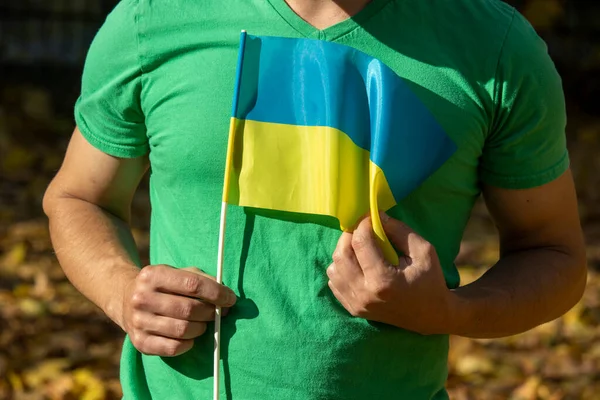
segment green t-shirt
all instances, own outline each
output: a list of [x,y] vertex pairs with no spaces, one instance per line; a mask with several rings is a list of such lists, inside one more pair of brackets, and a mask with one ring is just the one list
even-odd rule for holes
[[[516,190],[542,185],[558,177],[569,167],[564,137],[565,113],[561,83],[543,43],[523,17],[499,0],[373,0],[355,17],[324,30],[316,30],[295,14],[283,0],[257,1],[123,0],[108,18],[89,51],[75,115],[80,130],[91,144],[114,157],[137,157],[149,153],[151,165],[151,263],[178,267],[197,266],[214,275],[225,159],[240,29],[254,35],[314,38],[348,45],[379,59],[404,79],[459,148],[449,160],[419,187],[390,211],[435,245],[449,288],[460,284],[454,263],[461,237],[482,183]],[[224,281],[240,298],[223,323],[222,398],[242,399],[446,399],[448,336],[442,335],[424,336],[387,325],[352,317],[330,293],[325,272],[341,231],[331,218],[249,209],[230,205],[227,223]],[[126,339],[122,353],[121,378],[125,399],[208,399],[212,394],[213,337],[207,334],[197,339],[193,350],[173,359],[141,355]]]

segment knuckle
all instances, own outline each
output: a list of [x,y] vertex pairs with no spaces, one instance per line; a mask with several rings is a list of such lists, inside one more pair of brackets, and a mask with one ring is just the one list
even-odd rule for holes
[[343,256],[340,250],[335,250],[332,256],[332,259],[334,263],[338,264],[343,262]]
[[190,301],[186,301],[182,302],[177,313],[178,313],[179,317],[180,317],[186,320],[189,320],[192,316],[194,308],[194,304]]
[[332,256],[334,263],[338,264],[343,263],[349,259],[353,256],[353,251],[351,246],[344,246],[342,247],[338,247],[334,252]]
[[185,342],[181,341],[173,341],[166,345],[164,349],[164,355],[168,357],[172,357],[176,356],[182,352],[185,348]]
[[190,276],[186,277],[183,283],[185,290],[189,292],[190,293],[199,293],[202,288],[203,285],[201,279],[200,280],[198,276]]
[[182,321],[174,324],[174,334],[176,338],[183,338],[186,334],[189,328],[189,322],[187,321]]
[[142,315],[138,313],[133,313],[131,322],[132,326],[136,329],[140,329],[143,328],[144,324],[144,319]]
[[142,291],[137,291],[132,295],[131,299],[131,303],[134,308],[141,308],[147,304],[147,294]]
[[338,249],[333,253],[332,258],[334,263],[336,264],[340,264],[344,263],[347,258],[347,251],[340,249]]
[[138,280],[143,283],[148,284],[152,282],[157,268],[156,266],[145,266],[138,274]]
[[164,356],[171,357],[177,356],[179,348],[178,342],[173,344],[169,344],[165,346],[164,351]]
[[147,336],[138,333],[134,333],[130,335],[130,339],[135,348],[143,354],[149,355],[152,354],[152,349],[148,346],[147,341]]
[[155,266],[147,266],[143,268],[142,268],[138,275],[138,276],[140,280],[146,280],[150,279],[154,275],[156,268]]
[[422,249],[425,254],[430,257],[434,256],[436,253],[435,247],[429,242],[425,241],[423,241],[422,245]]
[[327,276],[330,280],[335,279],[335,269],[332,265],[326,269],[326,274]]
[[131,343],[139,350],[140,350],[139,336],[137,332],[134,330],[132,330],[132,331],[128,333]]
[[351,242],[352,246],[355,250],[359,250],[363,248],[365,246],[367,239],[363,233],[356,232],[352,235],[352,239]]

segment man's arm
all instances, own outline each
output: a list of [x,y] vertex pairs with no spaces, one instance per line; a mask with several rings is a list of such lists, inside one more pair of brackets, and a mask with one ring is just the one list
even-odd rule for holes
[[129,227],[131,202],[136,189],[148,166],[146,158],[121,159],[110,156],[96,149],[85,140],[77,129],[72,137],[62,166],[46,191],[43,204],[45,212],[49,218],[51,236],[56,254],[66,275],[79,291],[106,312],[111,319],[123,328],[121,304],[124,286],[137,276],[140,266],[139,256]]
[[455,290],[449,290],[446,286],[435,249],[426,241],[401,222],[382,215],[383,226],[390,240],[404,254],[398,266],[389,265],[383,257],[373,237],[370,219],[363,220],[353,234],[343,233],[334,255],[334,262],[328,269],[329,285],[336,297],[352,315],[393,325],[425,334],[452,334],[481,338],[492,338],[517,334],[558,317],[574,305],[581,298],[586,282],[586,269],[584,245],[577,210],[577,203],[571,175],[569,171],[554,181],[538,188],[522,190],[508,190],[488,187],[484,190],[486,201],[500,231],[501,249],[501,260],[477,281]]
[[577,200],[572,177],[570,170],[554,181],[540,187],[523,190],[509,190],[486,186],[484,190],[485,201],[499,231],[500,237],[500,260],[478,280],[454,291],[458,301],[454,334],[471,337],[500,337],[519,333],[559,317],[576,304],[581,297],[585,288],[587,275],[585,247],[577,209]]
[[207,321],[214,319],[214,305],[231,306],[235,301],[235,293],[197,270],[178,270],[169,266],[149,266],[140,273],[140,261],[129,226],[131,202],[135,191],[149,164],[145,157],[130,159],[115,158],[96,149],[76,129],[69,145],[63,165],[45,194],[44,209],[49,218],[51,236],[57,256],[66,275],[79,291],[102,309],[106,314],[129,334],[134,346],[144,353],[171,356],[189,350],[193,344],[193,338],[204,333]]

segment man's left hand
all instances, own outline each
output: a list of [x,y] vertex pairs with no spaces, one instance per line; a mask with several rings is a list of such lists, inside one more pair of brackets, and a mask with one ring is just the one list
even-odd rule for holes
[[342,233],[333,256],[333,262],[327,269],[328,283],[334,295],[351,315],[396,326],[423,334],[442,334],[451,332],[453,293],[447,288],[438,257],[434,247],[405,224],[382,213],[381,218],[384,229],[388,237],[397,249],[403,253],[400,257],[399,266],[392,265],[386,261],[377,243],[370,218],[363,219],[353,233]]

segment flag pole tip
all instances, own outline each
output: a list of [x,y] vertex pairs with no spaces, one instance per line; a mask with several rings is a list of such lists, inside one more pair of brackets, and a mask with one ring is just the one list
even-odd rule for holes
[[242,32],[240,33],[246,33],[246,30],[244,29],[240,31]]

